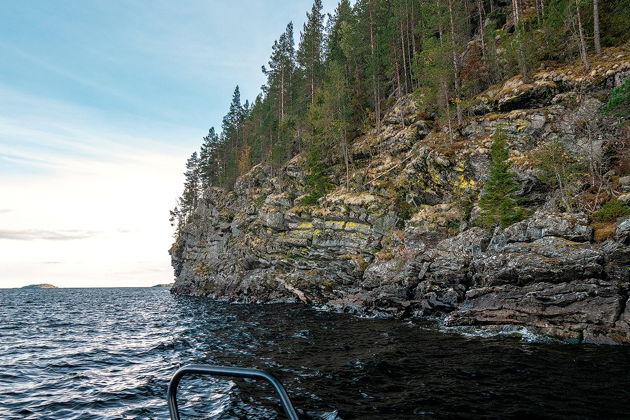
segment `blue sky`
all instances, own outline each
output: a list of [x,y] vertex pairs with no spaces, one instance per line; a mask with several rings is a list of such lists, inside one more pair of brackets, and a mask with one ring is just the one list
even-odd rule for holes
[[[134,286],[169,281],[172,277],[166,252],[172,238],[167,215],[181,189],[181,173],[187,156],[196,148],[211,125],[219,127],[236,84],[240,85],[243,99],[254,99],[264,79],[259,67],[267,62],[273,42],[293,20],[297,38],[312,0],[169,1],[163,0],[1,0],[3,23],[0,27],[0,232],[0,287],[13,287],[35,282],[56,282],[60,286]],[[325,11],[332,12],[336,2],[324,1]]]

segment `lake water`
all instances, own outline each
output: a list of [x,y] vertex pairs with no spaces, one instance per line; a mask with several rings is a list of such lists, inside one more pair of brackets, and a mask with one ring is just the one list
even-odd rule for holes
[[[302,418],[311,419],[361,419],[541,417],[627,418],[630,414],[630,348],[529,342],[509,337],[477,338],[442,332],[429,323],[366,318],[316,311],[300,305],[234,305],[202,298],[172,296],[167,289],[55,289],[44,290],[0,289],[0,419],[168,419],[165,395],[169,378],[179,366],[192,362],[262,368],[275,374],[285,385]],[[247,381],[194,377],[182,380],[179,393],[182,418],[234,419],[239,418],[281,418],[275,397],[268,385]]]

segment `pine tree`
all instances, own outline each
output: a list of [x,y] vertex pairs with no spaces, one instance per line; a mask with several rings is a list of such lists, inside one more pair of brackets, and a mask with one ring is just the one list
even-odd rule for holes
[[509,170],[511,165],[509,161],[509,152],[506,134],[501,130],[497,130],[494,135],[490,153],[489,178],[485,184],[479,203],[481,211],[479,218],[479,222],[482,226],[489,227],[493,227],[497,225],[504,227],[519,221],[524,217],[524,213],[518,204],[520,199],[516,196],[516,192],[519,188],[518,184],[514,179],[514,175]]
[[326,163],[330,160],[340,160],[344,162],[346,177],[346,187],[348,187],[349,179],[349,155],[348,132],[349,125],[348,84],[341,66],[336,63],[331,63],[329,70],[329,78],[323,88],[318,91],[314,103],[310,106],[307,121],[309,128],[309,134],[307,140],[309,155],[308,169],[313,173],[324,170],[322,163]]
[[223,119],[222,126],[222,132],[224,136],[230,139],[235,135],[238,129],[240,124],[242,123],[243,111],[241,104],[240,91],[238,84],[233,93],[232,100],[230,104],[228,112]]
[[180,199],[178,207],[182,215],[182,219],[186,220],[193,212],[197,206],[200,194],[199,162],[198,153],[194,151],[186,163],[184,190]]
[[414,65],[414,72],[418,80],[419,87],[418,91],[423,97],[424,103],[439,105],[438,115],[445,118],[450,140],[454,141],[454,130],[452,125],[451,108],[451,101],[454,95],[453,88],[454,84],[453,77],[457,73],[453,66],[452,43],[448,41],[448,37],[445,33],[446,28],[450,27],[450,21],[445,4],[435,0],[431,0],[423,3],[421,10],[422,18],[421,24],[423,37],[422,42],[423,46],[422,50],[416,57]]
[[[491,84],[520,73],[524,75],[536,68],[539,61],[569,62],[580,56],[588,68],[587,46],[592,34],[594,47],[620,45],[628,41],[628,8],[630,0],[562,0],[418,0],[341,0],[325,27],[321,0],[313,0],[295,52],[293,26],[290,22],[273,46],[269,62],[263,70],[267,80],[253,103],[243,102],[237,85],[219,136],[212,128],[204,139],[198,158],[200,188],[211,186],[232,187],[237,177],[262,161],[275,170],[297,153],[305,151],[312,187],[320,193],[327,188],[328,177],[336,164],[345,163],[347,187],[349,186],[350,146],[353,138],[365,134],[372,124],[380,127],[385,105],[389,107],[395,98],[411,92],[428,119],[437,118],[436,130],[447,131],[454,142],[456,132],[455,121],[461,121],[471,109],[463,106],[468,100]],[[192,204],[189,190],[183,208],[181,204],[172,212],[173,220],[185,220]]]
[[390,22],[389,16],[390,11],[387,3],[376,0],[360,0],[356,3],[355,8],[357,15],[357,29],[363,36],[364,40],[363,44],[367,51],[361,51],[359,56],[365,56],[362,60],[366,79],[370,81],[371,89],[371,106],[374,111],[374,120],[377,127],[380,127],[382,114],[381,105],[386,88],[383,80],[387,65],[386,55],[389,50],[387,39],[392,37],[385,30],[384,25],[379,25],[380,22]]
[[199,175],[203,188],[211,185],[218,180],[222,170],[221,160],[218,154],[219,153],[220,141],[219,137],[216,133],[214,127],[211,127],[207,135],[203,139],[199,156]]
[[300,44],[297,51],[297,62],[300,66],[305,74],[308,87],[306,95],[310,103],[314,101],[315,89],[320,81],[323,62],[322,50],[323,44],[324,16],[322,12],[322,0],[315,0],[310,13],[307,13],[307,20],[302,30]]
[[341,0],[336,9],[334,14],[329,17],[327,30],[326,57],[327,62],[336,62],[341,63],[346,61],[347,59],[342,46],[344,34],[347,34],[349,27],[355,26],[353,11],[349,0]]
[[295,55],[294,42],[293,25],[290,21],[284,32],[274,44],[272,48],[272,54],[268,63],[268,68],[263,65],[262,70],[268,79],[266,87],[267,94],[272,96],[276,103],[278,121],[283,121],[289,105],[289,93],[292,82],[295,65]]
[[235,88],[230,106],[228,112],[224,117],[222,123],[222,131],[220,140],[221,144],[221,159],[223,164],[221,169],[220,180],[221,184],[228,187],[232,185],[238,175],[238,158],[239,148],[243,146],[244,141],[242,134],[242,127],[244,118],[244,114],[241,102],[239,85],[238,84]]

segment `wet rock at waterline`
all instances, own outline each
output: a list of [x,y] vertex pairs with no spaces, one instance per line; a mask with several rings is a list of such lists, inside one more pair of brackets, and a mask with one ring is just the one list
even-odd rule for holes
[[[313,205],[302,204],[306,189],[303,156],[299,155],[277,170],[259,164],[237,180],[234,191],[208,188],[190,221],[182,226],[170,253],[177,280],[172,290],[177,293],[210,296],[248,302],[299,302],[356,312],[403,317],[442,316],[449,325],[511,325],[533,327],[550,336],[591,343],[629,343],[630,218],[610,222],[605,235],[595,231],[586,213],[562,211],[558,192],[541,182],[532,159],[532,151],[548,142],[561,142],[571,154],[584,153],[585,145],[602,151],[628,133],[602,114],[602,94],[620,83],[630,67],[628,56],[620,56],[620,61],[582,78],[560,69],[536,74],[528,84],[516,77],[476,98],[453,143],[443,146],[449,139],[418,108],[410,97],[399,98],[381,124],[353,142],[351,147],[352,167],[347,180],[342,162],[335,162],[332,171],[345,181]],[[480,211],[469,198],[478,194],[486,181],[492,135],[500,126],[507,134],[513,171],[521,187],[518,193],[529,213],[528,218],[503,229],[487,230],[474,226]],[[580,124],[588,119],[603,127],[594,142]],[[613,171],[607,174],[621,190],[628,183],[624,175]]]

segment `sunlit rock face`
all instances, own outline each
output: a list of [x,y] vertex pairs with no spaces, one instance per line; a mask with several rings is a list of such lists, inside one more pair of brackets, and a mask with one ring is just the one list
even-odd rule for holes
[[[622,56],[600,65],[589,75],[578,77],[560,69],[536,74],[528,82],[516,77],[479,95],[467,108],[468,117],[452,138],[421,110],[421,102],[404,96],[393,105],[380,128],[374,128],[353,141],[351,170],[347,177],[341,155],[332,167],[333,179],[340,185],[313,205],[301,205],[305,193],[303,156],[298,155],[279,170],[259,165],[237,180],[234,190],[207,189],[192,219],[182,227],[170,252],[176,277],[173,292],[252,302],[298,301],[331,308],[385,315],[442,317],[449,325],[525,325],[552,336],[597,343],[630,343],[629,283],[630,245],[630,219],[619,219],[608,238],[597,238],[586,214],[558,212],[558,193],[540,181],[531,159],[531,151],[548,141],[560,141],[576,157],[588,150],[603,150],[625,134],[601,112],[602,95],[630,74],[630,57]],[[500,127],[507,133],[513,170],[521,187],[519,194],[530,213],[527,219],[502,229],[490,231],[474,226],[479,210],[469,198],[477,195],[486,180],[492,134]],[[583,121],[595,121],[600,129],[595,138],[583,129]],[[607,177],[628,175],[612,171]]]

